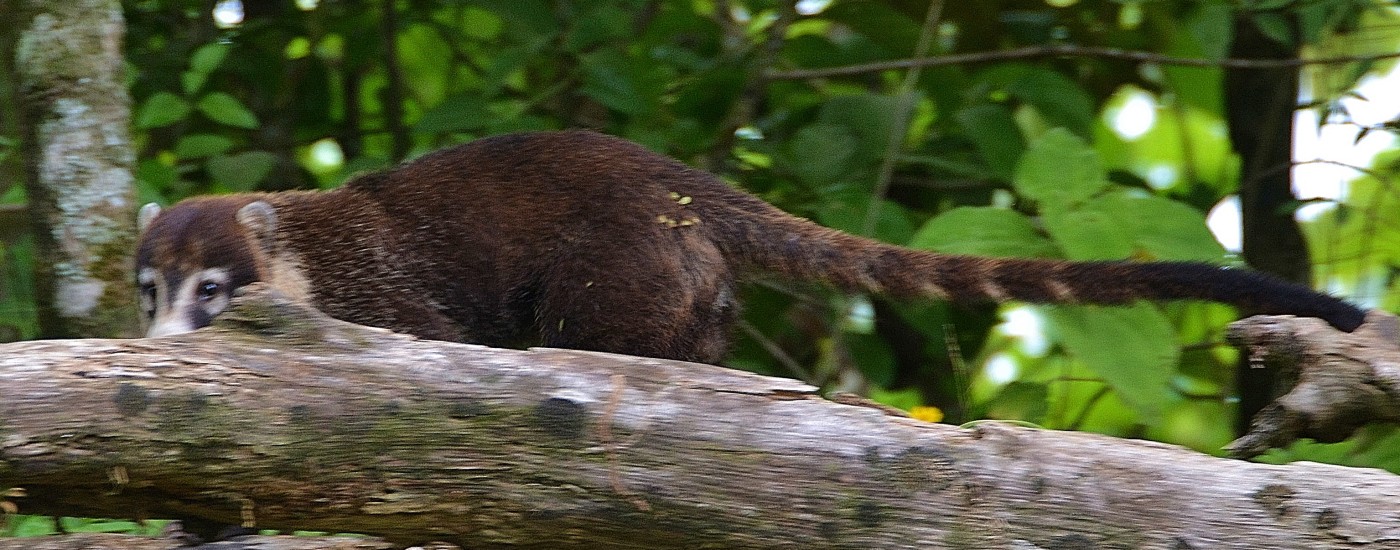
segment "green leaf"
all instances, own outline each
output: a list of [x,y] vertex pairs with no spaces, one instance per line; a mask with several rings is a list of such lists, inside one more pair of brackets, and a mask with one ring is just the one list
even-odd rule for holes
[[1223,400],[1186,400],[1170,404],[1165,411],[1161,422],[1148,428],[1147,436],[1154,440],[1183,445],[1201,452],[1212,453],[1222,453],[1222,447],[1229,443],[1235,437],[1230,422],[1220,422],[1224,418],[1232,418],[1233,412]]
[[128,520],[65,517],[59,519],[64,532],[73,533],[138,533],[142,531],[142,526],[136,522]]
[[174,94],[167,92],[159,92],[147,98],[139,110],[135,123],[139,129],[148,129],[166,126],[185,119],[190,113],[191,107],[186,100]]
[[1296,39],[1293,26],[1283,14],[1271,12],[1255,13],[1254,21],[1261,33],[1280,44],[1288,46],[1295,44]]
[[7,522],[0,531],[0,535],[11,537],[34,537],[54,534],[58,533],[55,518],[48,516],[41,516],[18,514],[6,516]]
[[1010,110],[1000,105],[978,105],[958,111],[955,117],[992,172],[999,177],[1010,179],[1015,172],[1017,162],[1025,150],[1024,138]]
[[838,96],[831,99],[822,106],[819,117],[820,122],[844,126],[849,135],[855,136],[853,152],[859,162],[874,164],[884,157],[888,152],[893,119],[898,105],[896,98],[884,95],[864,94]]
[[1169,261],[1219,261],[1227,253],[1208,228],[1205,217],[1200,211],[1188,205],[1159,196],[1146,195],[1138,196],[1125,193],[1115,193],[1097,199],[1095,203],[1102,211],[1114,213],[1121,224],[1131,228],[1133,241],[1138,250],[1146,253],[1147,259]]
[[190,70],[181,72],[180,78],[183,92],[188,95],[192,95],[199,91],[204,85],[207,80],[208,73]]
[[440,133],[461,131],[478,130],[490,124],[494,118],[485,105],[484,98],[477,94],[459,94],[448,98],[423,114],[414,126],[414,131],[422,133]]
[[1208,2],[1200,4],[1195,12],[1187,16],[1184,23],[1189,36],[1195,40],[1200,49],[1202,55],[1209,59],[1222,59],[1227,56],[1233,35],[1233,7],[1227,2]]
[[142,187],[149,187],[155,189],[167,189],[173,186],[179,179],[175,168],[162,162],[158,159],[143,159],[138,162],[136,174],[136,179],[140,182]]
[[1071,260],[1088,260],[1134,258],[1148,260],[1177,261],[1219,261],[1226,252],[1209,230],[1201,213],[1188,205],[1161,197],[1127,192],[1117,192],[1092,199],[1069,210],[1046,213],[1045,229]]
[[584,81],[582,91],[588,96],[611,109],[633,116],[644,116],[655,112],[659,106],[659,99],[665,95],[666,79],[656,68],[613,50],[606,50],[582,56],[579,60],[583,63]]
[[923,405],[923,395],[918,388],[907,388],[899,390],[887,390],[877,386],[869,389],[869,398],[879,403],[903,410],[908,410],[915,406]]
[[218,68],[226,58],[231,48],[231,44],[221,43],[211,43],[200,47],[192,55],[190,64],[191,70],[208,74]]
[[156,159],[147,159],[139,162],[136,176],[137,204],[146,204],[152,202],[164,204],[171,202],[166,197],[167,190],[178,194],[179,177],[173,166],[168,166]]
[[[1197,105],[1187,105],[1174,108],[1157,109],[1153,123],[1147,131],[1130,141],[1122,141],[1112,132],[1102,130],[1094,147],[1102,155],[1105,166],[1125,168],[1138,177],[1151,182],[1151,186],[1158,191],[1168,190],[1173,194],[1213,197],[1234,193],[1240,170],[1239,158],[1231,149],[1228,133],[1219,115]],[[1168,71],[1170,86],[1219,87],[1219,78],[1210,76],[1210,71],[1193,73]],[[1106,111],[1115,114],[1146,91],[1125,86],[1106,102]],[[1203,101],[1215,101],[1205,95],[1195,98]]]
[[1056,128],[1047,132],[1034,142],[1022,157],[1017,167],[1013,184],[1018,192],[1024,196],[1040,203],[1043,209],[1050,210],[1065,207],[1089,199],[1109,184],[1097,152],[1082,139],[1066,129]]
[[1038,423],[1043,423],[1049,410],[1048,389],[1043,383],[1020,381],[1014,381],[1004,385],[997,394],[984,404],[986,417],[1005,420],[1017,420]]
[[1298,0],[1253,0],[1245,3],[1248,9],[1256,11],[1269,11],[1283,9],[1293,4]]
[[1004,257],[1055,257],[1059,254],[1055,246],[1038,233],[1030,219],[1016,212],[1004,209],[989,207],[959,207],[944,213],[926,222],[909,243],[910,247],[947,253]]
[[[1338,26],[1340,16],[1360,5],[1347,2],[1301,2],[1296,11],[1299,33],[1303,42],[1307,44],[1314,44],[1324,39],[1329,29]],[[1345,36],[1346,32],[1338,33]],[[1363,10],[1367,8],[1359,8]]]
[[1006,91],[1016,97],[1030,104],[1052,125],[1066,127],[1079,136],[1089,136],[1096,117],[1094,102],[1082,87],[1059,72],[1040,68],[1033,68],[1025,72],[1008,84]]
[[198,101],[197,108],[212,120],[226,125],[248,129],[252,129],[258,127],[258,121],[255,115],[233,96],[223,92],[214,92],[206,95]]
[[784,154],[779,157],[783,168],[791,172],[805,182],[817,187],[825,187],[841,180],[851,172],[853,167],[852,158],[857,139],[849,133],[845,127],[836,124],[816,123],[802,128],[785,144]]
[[1138,303],[1128,306],[1057,306],[1045,308],[1048,330],[1075,357],[1109,384],[1121,397],[1150,423],[1158,418],[1171,396],[1169,384],[1180,358],[1174,331],[1169,320],[1151,304]]
[[1123,226],[1114,212],[1106,211],[1091,204],[1066,212],[1049,212],[1044,216],[1045,228],[1058,246],[1064,251],[1067,258],[1073,260],[1097,260],[1126,258],[1134,254],[1133,228]]
[[184,159],[201,158],[224,153],[233,147],[234,143],[232,139],[224,136],[213,134],[193,134],[180,137],[175,146],[174,151],[177,158]]
[[[1221,59],[1227,56],[1233,39],[1234,6],[1228,2],[1209,1],[1186,15],[1181,25],[1185,28],[1172,36],[1161,53],[1165,55],[1184,57],[1203,57],[1209,59]],[[1223,109],[1223,72],[1218,68],[1166,65],[1159,68],[1167,88],[1177,100],[1178,104],[1200,108],[1210,113],[1220,113]],[[1205,149],[1203,145],[1193,149]]]
[[489,11],[479,8],[467,7],[461,11],[462,18],[458,23],[464,35],[475,40],[484,41],[494,40],[501,35],[504,24],[501,17]]
[[568,22],[556,17],[554,10],[555,6],[549,3],[539,2],[522,2],[518,0],[481,0],[478,4],[499,15],[504,23],[507,32],[518,40],[530,40],[542,36],[552,36],[559,33],[559,26]]
[[730,108],[739,97],[746,82],[742,74],[735,71],[712,71],[698,77],[692,82],[684,83],[684,87],[678,91],[675,102],[671,107],[674,112],[681,116],[700,120],[708,126],[718,125],[723,121]]
[[887,386],[893,383],[896,369],[894,356],[887,341],[875,335],[854,333],[847,332],[845,336],[847,346],[852,356],[860,358],[859,365],[861,372],[869,382],[881,386]]
[[619,6],[611,4],[601,4],[584,13],[579,14],[566,34],[562,46],[565,51],[577,53],[586,51],[601,44],[627,36],[635,31],[630,23],[630,15]]
[[286,43],[284,50],[284,57],[290,60],[302,59],[310,55],[312,51],[312,45],[310,40],[305,37],[296,37]]
[[249,151],[233,155],[212,157],[207,161],[206,166],[214,180],[219,183],[223,184],[232,190],[240,192],[250,191],[270,173],[277,160],[274,154],[262,151]]
[[783,45],[783,59],[794,66],[806,68],[835,66],[840,65],[845,51],[824,36],[824,31],[810,32],[803,32],[808,28],[821,25],[830,25],[825,21],[810,20],[796,23],[790,27],[790,33]]
[[445,99],[452,91],[448,82],[454,63],[454,57],[451,46],[447,42],[441,32],[430,25],[417,23],[407,25],[395,36],[395,45],[403,77],[409,84],[408,89],[412,98],[424,105],[434,105]]
[[834,2],[820,15],[824,18],[837,21],[855,31],[863,42],[868,41],[870,54],[879,55],[888,52],[909,52],[913,50],[919,36],[920,26],[918,22],[896,7],[896,3],[874,2]]
[[[833,200],[823,205],[817,213],[817,219],[822,225],[853,234],[862,234],[870,202],[870,195],[861,193],[846,200]],[[874,237],[881,241],[898,243],[905,242],[912,238],[915,230],[907,212],[899,204],[884,199],[880,204],[875,226]]]

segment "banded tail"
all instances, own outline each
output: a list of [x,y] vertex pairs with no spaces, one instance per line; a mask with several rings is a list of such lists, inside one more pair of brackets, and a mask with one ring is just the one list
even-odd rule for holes
[[1197,262],[1073,261],[952,255],[904,248],[843,233],[788,215],[756,198],[745,195],[728,199],[724,212],[706,216],[710,229],[722,234],[715,239],[733,263],[797,279],[817,279],[845,291],[865,291],[900,298],[935,298],[958,302],[1015,300],[1036,303],[1119,305],[1139,300],[1206,300],[1237,306],[1255,314],[1285,314],[1318,318],[1347,333],[1362,325],[1366,312],[1340,299],[1264,273]]

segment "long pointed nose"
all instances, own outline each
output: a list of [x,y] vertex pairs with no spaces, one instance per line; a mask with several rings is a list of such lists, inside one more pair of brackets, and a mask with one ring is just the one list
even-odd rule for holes
[[155,337],[183,333],[192,331],[196,328],[188,319],[180,318],[184,316],[163,316],[165,317],[155,319],[147,331],[146,337]]

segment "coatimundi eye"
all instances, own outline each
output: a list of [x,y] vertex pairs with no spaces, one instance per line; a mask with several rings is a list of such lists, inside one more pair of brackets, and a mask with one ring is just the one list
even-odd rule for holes
[[217,296],[221,288],[221,284],[213,281],[205,281],[200,284],[197,290],[197,297],[199,301],[206,302]]
[[154,315],[156,309],[157,289],[156,285],[152,283],[145,283],[140,285],[140,295],[142,308],[148,317]]

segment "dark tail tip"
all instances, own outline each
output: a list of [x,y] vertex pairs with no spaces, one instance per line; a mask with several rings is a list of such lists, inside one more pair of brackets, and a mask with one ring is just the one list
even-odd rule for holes
[[[1313,292],[1311,297],[1313,304],[1313,315],[1327,322],[1334,327],[1345,332],[1352,332],[1361,326],[1365,321],[1366,311],[1332,296],[1324,294]],[[1300,308],[1293,314],[1300,315],[1309,315],[1308,308]]]
[[1227,272],[1245,273],[1245,287],[1256,287],[1253,297],[1239,302],[1251,314],[1279,314],[1314,317],[1321,319],[1341,331],[1352,332],[1364,323],[1367,311],[1331,295],[1317,291],[1307,286],[1287,281],[1262,273],[1227,268]]
[[1194,262],[1162,262],[1155,263],[1127,264],[1141,276],[1140,282],[1150,285],[1144,292],[1164,298],[1202,299],[1235,305],[1245,314],[1268,315],[1290,315],[1319,318],[1341,331],[1352,332],[1364,323],[1366,311],[1333,296],[1315,290],[1305,285],[1292,282],[1262,272]]

